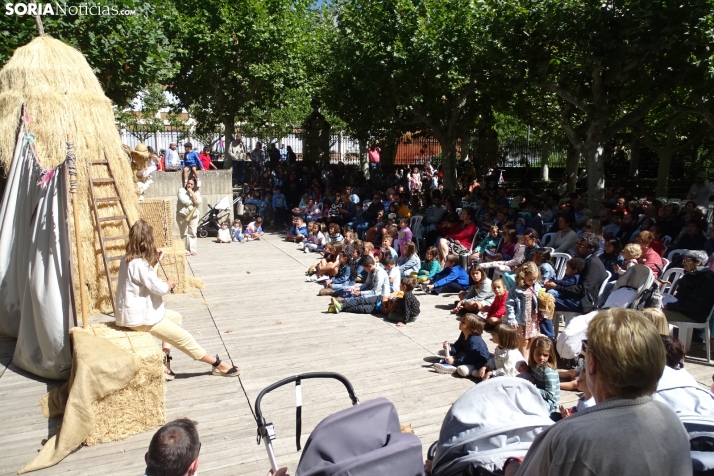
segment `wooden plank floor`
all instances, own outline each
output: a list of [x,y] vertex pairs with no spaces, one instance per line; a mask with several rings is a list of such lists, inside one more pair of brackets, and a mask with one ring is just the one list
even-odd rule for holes
[[[410,424],[424,444],[424,451],[437,439],[441,423],[451,404],[475,383],[469,379],[440,375],[429,369],[444,341],[458,337],[458,321],[443,308],[455,298],[420,295],[422,313],[416,323],[400,328],[369,315],[326,314],[328,298],[316,296],[319,285],[304,282],[304,269],[316,261],[316,255],[298,252],[294,244],[282,242],[278,235],[268,235],[264,241],[225,245],[199,240],[199,255],[189,259],[190,271],[205,282],[205,288],[167,297],[168,307],[182,313],[185,326],[207,351],[231,359],[244,370],[240,379],[210,377],[207,366],[177,352],[173,355],[177,380],[167,383],[166,406],[168,420],[186,416],[198,422],[201,444],[200,475],[264,475],[269,467],[263,445],[257,446],[252,407],[259,392],[271,383],[293,374],[315,371],[342,372],[352,383],[361,401],[383,396],[394,402],[403,424]],[[0,338],[0,419],[4,431],[0,435],[0,475],[14,474],[37,453],[43,439],[54,432],[58,422],[44,420],[37,400],[58,383],[42,380],[18,370],[10,362],[15,341]],[[34,473],[38,475],[136,475],[144,472],[143,458],[153,431],[117,442],[81,448],[56,466]],[[278,439],[274,442],[278,462],[294,471],[300,456],[295,447],[294,387],[289,386],[271,393],[261,404],[265,418],[275,424]],[[306,381],[303,385],[303,442],[320,419],[350,405],[346,391],[335,381]],[[686,368],[706,387],[711,383],[712,367],[701,361],[702,344],[694,347]],[[572,405],[578,395],[565,391],[562,403]],[[491,349],[495,346],[484,336]]]

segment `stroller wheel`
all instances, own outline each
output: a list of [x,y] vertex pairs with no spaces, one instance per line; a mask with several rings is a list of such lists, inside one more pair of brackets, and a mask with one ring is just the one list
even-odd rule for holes
[[197,231],[197,235],[202,238],[204,238],[208,237],[208,230],[204,229],[206,228],[202,228]]

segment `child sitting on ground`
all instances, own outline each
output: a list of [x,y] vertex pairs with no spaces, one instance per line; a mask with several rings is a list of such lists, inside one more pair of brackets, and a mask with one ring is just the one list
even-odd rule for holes
[[495,254],[498,245],[500,240],[499,231],[499,227],[495,225],[491,225],[489,229],[489,233],[479,244],[474,251],[474,253],[470,256],[470,260],[477,260],[482,259],[484,254],[488,251]]
[[339,224],[335,223],[331,223],[328,225],[329,237],[329,241],[333,243],[342,243],[344,240]]
[[502,279],[499,278],[492,281],[491,287],[495,296],[493,301],[488,309],[486,313],[486,325],[495,326],[503,322],[503,319],[506,314],[506,304],[508,297],[508,292]]
[[261,217],[257,217],[254,221],[249,223],[245,230],[244,234],[246,238],[246,241],[260,240],[264,233],[262,227],[263,220]]
[[384,254],[384,252],[388,252],[392,257],[395,262],[398,258],[396,252],[392,246],[393,240],[391,236],[387,234],[383,236],[382,241],[381,250]]
[[441,271],[441,267],[438,258],[438,251],[436,247],[433,246],[428,248],[425,254],[425,259],[422,263],[416,277],[419,283],[429,282],[435,275]]
[[402,327],[411,322],[414,322],[420,313],[420,304],[417,297],[412,293],[417,284],[416,278],[411,277],[404,277],[401,281],[401,296],[395,298],[392,311],[387,314],[387,321],[396,322],[396,327]]
[[554,345],[550,339],[544,336],[539,336],[531,343],[528,361],[528,366],[521,364],[519,370],[521,372],[529,371],[533,382],[539,390],[551,413],[551,419],[557,420],[559,416],[557,412],[559,408],[560,400],[560,384],[557,370],[555,350]]
[[354,243],[355,239],[355,234],[353,230],[349,229],[347,228],[349,227],[344,227],[344,237],[343,244],[344,246],[351,245]]
[[326,243],[326,239],[322,230],[324,228],[324,224],[316,222],[310,222],[307,227],[309,233],[303,241],[303,243],[300,249],[309,254],[312,251],[321,251],[324,247]]
[[444,269],[435,275],[432,280],[426,282],[421,285],[423,291],[428,294],[432,293],[437,295],[443,292],[452,292],[456,293],[468,289],[469,283],[469,277],[466,271],[459,264],[459,257],[454,254],[450,254],[446,257]]
[[398,264],[401,276],[410,276],[414,273],[418,273],[421,265],[419,257],[416,251],[416,245],[410,241],[404,244],[401,258],[399,259]]
[[398,251],[401,256],[405,255],[404,247],[406,243],[412,242],[412,231],[409,227],[409,220],[406,218],[402,218],[399,220],[398,227],[397,238],[394,242],[394,246]]
[[356,282],[357,272],[357,265],[353,257],[345,251],[342,251],[338,258],[338,270],[335,277],[325,282],[325,288],[321,290],[318,295],[322,296],[326,295],[330,295],[346,297],[351,296],[351,291]]
[[338,256],[343,252],[343,247],[341,243],[328,243],[324,246],[324,256],[316,266],[310,268],[308,271],[314,270],[314,274],[311,274],[306,281],[311,282],[322,282],[326,281],[331,277],[336,276],[339,268],[339,263]]
[[301,217],[294,217],[292,221],[292,226],[287,233],[286,237],[286,241],[295,242],[301,242],[308,236],[307,228],[303,221]]
[[521,363],[525,363],[526,360],[518,349],[519,341],[517,331],[510,325],[503,323],[499,323],[496,327],[492,335],[492,340],[497,346],[493,354],[485,365],[473,372],[472,376],[480,378],[483,382],[493,376],[496,377],[500,376],[515,377],[519,374],[518,368]]
[[242,224],[239,219],[235,219],[232,227],[231,228],[231,233],[233,241],[244,243],[244,237]]
[[468,312],[473,312],[477,313],[486,309],[490,306],[494,298],[490,280],[480,265],[474,263],[469,270],[469,274],[474,284],[466,291],[459,292],[459,299],[451,313],[456,314],[464,310]]
[[619,276],[624,275],[627,270],[631,267],[638,264],[638,260],[642,255],[642,250],[639,244],[635,243],[629,243],[623,248],[622,252],[622,256],[624,261],[621,265],[615,264],[614,268]]
[[400,290],[401,275],[398,267],[396,266],[395,261],[388,253],[381,258],[379,265],[383,266],[387,272],[389,279],[390,294]]
[[550,264],[551,256],[550,251],[544,248],[538,248],[533,251],[532,259],[535,264],[538,265],[541,276],[541,284],[549,280],[553,280],[557,278],[557,275],[551,263]]
[[460,320],[459,327],[461,334],[455,343],[451,346],[448,342],[444,342],[443,349],[449,349],[450,356],[445,358],[440,362],[434,365],[434,369],[437,373],[448,374],[452,374],[457,371],[459,375],[466,377],[470,376],[473,371],[480,368],[487,363],[489,356],[488,348],[481,336],[483,332],[484,326],[483,320],[474,314],[468,313],[463,316]]
[[590,407],[595,406],[596,402],[589,389],[587,382],[587,372],[581,372],[580,375],[576,381],[577,387],[577,391],[582,392],[578,399],[577,405],[569,409],[564,408],[564,406],[560,405],[560,410],[562,418],[570,417],[574,413],[578,412]]
[[[583,259],[575,257],[570,259],[566,264],[565,276],[560,280],[556,279],[551,281],[559,286],[565,287],[576,286],[579,282],[580,274],[586,265]],[[561,292],[554,289],[546,291],[556,298],[560,298],[560,300],[573,309],[579,309],[581,297],[569,296],[564,292]]]
[[221,222],[221,227],[218,231],[217,236],[216,243],[232,243],[231,233],[228,221]]

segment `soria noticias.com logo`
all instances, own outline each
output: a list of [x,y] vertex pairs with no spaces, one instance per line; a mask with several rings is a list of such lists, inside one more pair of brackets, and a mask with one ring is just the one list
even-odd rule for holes
[[57,2],[51,3],[5,3],[5,14],[9,16],[14,15],[22,16],[27,15],[33,16],[38,15],[65,15],[76,16],[135,15],[135,10],[122,9],[112,6],[98,4],[86,5],[69,5]]

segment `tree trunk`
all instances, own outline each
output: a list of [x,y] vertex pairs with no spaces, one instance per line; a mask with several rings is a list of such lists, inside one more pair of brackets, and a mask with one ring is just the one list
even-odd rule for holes
[[587,170],[588,190],[588,208],[596,214],[602,203],[604,196],[604,187],[605,183],[604,176],[604,166],[607,153],[607,145],[601,138],[589,139],[585,146]]
[[455,142],[456,141],[450,140],[443,141],[445,142],[440,141],[442,152],[442,160],[444,187],[445,191],[447,189],[453,193],[456,189],[457,182],[456,169],[456,160],[457,162]]
[[235,127],[234,118],[231,116],[225,116],[223,121],[224,129],[224,159],[223,168],[228,169],[232,168],[232,162],[227,156],[225,152],[229,146],[233,139],[235,134]]
[[631,147],[631,151],[629,172],[629,176],[633,178],[637,177],[639,174],[640,145],[638,137],[633,137]]
[[672,151],[668,151],[658,150],[658,157],[659,161],[656,194],[657,197],[668,197],[669,176],[671,167],[672,156],[674,155]]
[[359,148],[360,168],[366,180],[370,180],[370,167],[368,155],[368,148],[366,142],[362,140],[359,140]]
[[543,140],[541,148],[541,179],[546,182],[550,181],[549,180],[549,165],[550,145],[547,140]]
[[574,192],[576,188],[577,175],[580,158],[580,154],[575,147],[571,145],[568,149],[568,154],[566,160],[566,168],[565,172],[568,178],[568,193]]

